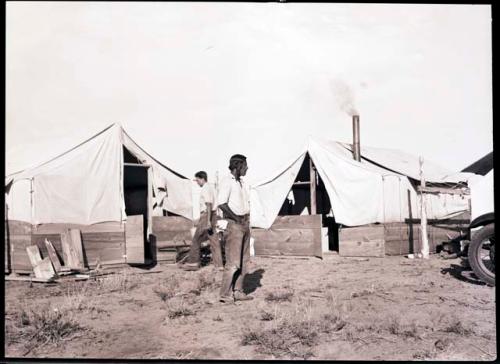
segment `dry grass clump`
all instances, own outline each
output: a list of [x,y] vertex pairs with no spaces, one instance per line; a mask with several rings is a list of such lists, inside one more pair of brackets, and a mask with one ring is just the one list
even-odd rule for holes
[[287,301],[289,302],[291,301],[294,294],[294,293],[293,289],[289,288],[282,288],[274,291],[270,292],[266,295],[265,300],[268,302],[283,302]]
[[275,315],[273,313],[266,311],[262,311],[260,315],[260,320],[265,321],[271,321],[275,319]]
[[172,298],[176,295],[179,290],[179,280],[174,276],[169,276],[166,281],[163,281],[159,284],[153,288],[153,290],[160,298],[164,302]]
[[84,330],[68,310],[62,310],[48,306],[36,310],[23,308],[13,314],[9,315],[9,320],[6,325],[6,336],[10,342],[20,342],[25,343],[28,352],[36,347],[48,344],[57,344],[61,342],[72,338],[78,332]]
[[217,281],[216,277],[215,272],[211,271],[202,270],[198,275],[195,285],[196,286],[189,291],[196,295],[200,295],[204,291],[212,291],[216,290],[217,286]]
[[474,332],[473,328],[468,325],[464,324],[458,317],[453,317],[452,321],[445,327],[442,331],[449,333],[454,333],[461,336],[469,336],[473,334],[474,334]]
[[97,280],[99,290],[107,292],[115,292],[126,293],[139,286],[140,276],[131,274],[127,269],[123,269],[120,273],[108,275]]
[[106,311],[100,308],[90,282],[85,282],[81,287],[74,285],[69,287],[65,292],[62,299],[61,310],[66,311],[75,312],[79,311],[102,312]]
[[[327,313],[317,315],[313,314],[311,303],[306,304],[299,302],[292,313],[280,315],[276,314],[274,318],[270,321],[270,327],[262,327],[255,329],[248,329],[243,332],[241,341],[242,345],[253,345],[258,346],[260,351],[267,354],[273,355],[278,357],[288,355],[295,357],[308,358],[314,355],[310,349],[318,343],[319,339],[322,334],[330,334],[339,331],[345,326],[345,322],[340,316],[340,311],[329,308]],[[270,317],[267,313],[265,317]]]
[[184,300],[181,300],[177,301],[171,301],[169,302],[167,307],[168,311],[167,315],[169,319],[175,319],[180,317],[193,316],[195,315],[195,312],[188,306]]
[[417,325],[413,322],[409,324],[405,324],[401,322],[399,318],[395,317],[390,317],[387,326],[388,333],[399,336],[416,338],[420,338]]

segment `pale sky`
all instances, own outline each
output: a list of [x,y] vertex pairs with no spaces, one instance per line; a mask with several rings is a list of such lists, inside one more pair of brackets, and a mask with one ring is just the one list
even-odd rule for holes
[[42,162],[74,146],[114,122],[120,122],[134,140],[161,162],[189,177],[199,170],[206,170],[211,178],[217,169],[221,175],[227,173],[228,158],[236,152],[248,155],[250,181],[265,179],[288,163],[304,146],[309,135],[347,142],[352,140],[351,119],[341,108],[342,98],[335,84],[349,89],[361,118],[361,145],[401,149],[444,165],[453,170],[459,170],[492,150],[491,7],[484,5],[409,5],[242,3],[83,3],[31,3],[9,2],[7,6],[6,89],[6,172],[10,173]]

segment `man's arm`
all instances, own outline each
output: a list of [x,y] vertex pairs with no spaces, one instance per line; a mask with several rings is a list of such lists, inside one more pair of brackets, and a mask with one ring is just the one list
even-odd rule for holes
[[214,228],[211,223],[212,223],[212,203],[206,203],[207,219],[207,229]]
[[218,206],[223,212],[224,216],[237,222],[240,222],[241,218],[241,216],[235,214],[229,207],[227,203],[225,203]]

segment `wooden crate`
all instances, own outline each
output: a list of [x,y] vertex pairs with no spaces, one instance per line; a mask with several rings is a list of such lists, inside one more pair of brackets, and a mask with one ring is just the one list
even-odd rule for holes
[[321,215],[296,215],[292,216],[278,216],[270,229],[260,229],[254,228],[251,232],[254,242],[255,255],[279,255],[302,256],[313,256],[322,257]]

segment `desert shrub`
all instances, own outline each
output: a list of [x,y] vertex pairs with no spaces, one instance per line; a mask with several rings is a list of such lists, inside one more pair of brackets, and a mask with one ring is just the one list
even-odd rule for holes
[[266,295],[265,300],[268,302],[282,302],[286,301],[290,302],[291,301],[294,294],[294,293],[293,289],[287,288],[281,288],[283,289],[278,289],[272,292],[270,292]]
[[265,321],[271,321],[275,319],[275,315],[273,313],[266,311],[262,311],[260,314],[260,320]]
[[49,306],[45,306],[36,310],[32,309],[21,308],[21,310],[10,315],[11,319],[6,326],[6,336],[13,342],[24,342],[29,351],[36,347],[48,344],[57,344],[72,337],[78,332],[84,329],[75,319],[69,310],[54,308]]
[[131,275],[127,269],[123,269],[120,273],[114,274],[108,275],[110,276],[105,276],[97,280],[97,287],[100,291],[111,292],[117,292],[126,293],[139,286],[140,280],[141,280],[140,275]]
[[168,315],[167,313],[169,319],[175,319],[181,317],[191,316],[195,315],[195,312],[188,306],[184,300],[179,300],[181,301],[173,301],[169,302],[167,307],[168,311]]
[[270,322],[272,327],[263,327],[243,330],[241,345],[254,345],[259,347],[262,352],[276,356],[290,355],[294,357],[298,357],[307,358],[312,356],[311,348],[318,343],[321,334],[329,334],[341,330],[345,324],[344,320],[340,317],[340,313],[337,315],[331,312],[321,314],[316,316],[312,314],[312,303],[307,303],[299,302],[292,313],[287,315],[274,314],[274,319]]
[[444,332],[453,333],[454,333],[461,336],[469,336],[473,334],[474,334],[474,332],[473,328],[468,325],[464,324],[458,317],[453,317],[452,321],[443,329]]
[[179,283],[178,279],[174,276],[170,276],[172,277],[167,278],[167,280],[163,281],[152,289],[159,296],[162,301],[166,301],[172,298],[176,295],[179,290]]
[[403,324],[399,319],[395,317],[390,317],[387,325],[387,329],[391,334],[399,336],[407,337],[420,338],[418,334],[418,329],[417,325],[413,322],[409,324]]

